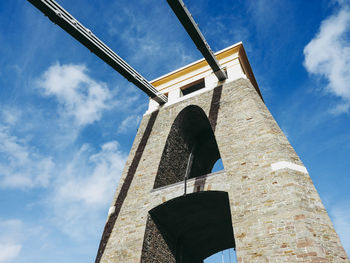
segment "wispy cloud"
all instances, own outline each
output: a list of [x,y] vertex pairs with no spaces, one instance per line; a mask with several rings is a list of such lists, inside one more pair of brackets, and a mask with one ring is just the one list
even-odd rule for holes
[[[191,62],[195,59],[193,55],[195,51],[195,47],[191,45],[191,49],[187,48],[182,38],[187,35],[182,30],[183,36],[165,25],[170,25],[172,17],[168,16],[164,16],[164,6],[159,7],[156,3],[145,13],[143,8],[132,9],[116,4],[114,8],[118,8],[118,13],[111,18],[109,24],[109,34],[116,36],[124,43],[126,49],[131,51],[127,53],[132,64],[140,65],[141,69],[152,72],[159,71],[159,65],[162,65],[160,72],[166,72]],[[147,1],[145,8],[150,5]],[[139,3],[141,5],[146,3]],[[170,10],[166,9],[170,13]]]
[[269,30],[272,26],[279,26],[275,24],[276,20],[277,16],[278,18],[278,5],[283,6],[278,2],[280,1],[273,0],[272,2],[267,0],[258,0],[256,1],[247,1],[246,3],[248,12],[250,13],[253,20],[254,24],[257,28],[257,32],[260,33],[264,33]]
[[6,262],[15,258],[18,256],[21,250],[21,245],[15,244],[4,244],[0,243],[0,251],[2,251],[0,254],[0,262]]
[[49,198],[47,204],[53,212],[50,216],[55,224],[66,234],[75,239],[84,239],[86,234],[93,234],[97,232],[95,228],[96,222],[100,220],[101,213],[97,213],[109,203],[121,174],[127,156],[119,149],[119,145],[115,140],[102,145],[100,151],[95,154],[91,147],[87,144],[83,145],[75,155],[73,160],[65,164],[65,168],[59,174],[53,184],[53,193]]
[[35,152],[25,140],[17,138],[16,136],[10,134],[9,128],[0,124],[0,187],[19,188],[44,187],[48,186],[52,173],[54,167],[54,163],[51,157],[43,156],[39,153]]
[[110,23],[109,30],[110,35],[117,35],[125,41],[130,46],[134,47],[138,47],[138,55],[140,55],[144,52],[151,53],[159,52],[160,48],[160,44],[154,38],[150,37],[150,30],[145,30],[146,28],[145,23],[139,23],[137,15],[132,11],[126,8],[122,8],[121,11],[123,15],[114,16],[113,22],[116,22],[117,24],[121,24],[127,21],[129,26],[122,29],[121,34],[120,33],[120,28]]
[[126,133],[131,129],[136,128],[139,123],[141,119],[141,116],[137,115],[130,115],[122,121],[117,130],[117,133],[120,134]]
[[15,219],[5,220],[0,220],[0,263],[5,262],[9,262],[14,259],[19,255],[22,248],[22,246],[20,242],[21,237],[20,236],[21,229],[22,227],[22,222],[19,220]]
[[[84,239],[84,234],[95,234],[100,232],[91,226],[99,227],[98,222],[104,221],[105,216],[101,209],[105,209],[110,201],[122,171],[127,155],[120,149],[117,141],[104,142],[97,151],[94,145],[80,143],[74,139],[82,130],[87,125],[102,119],[104,113],[111,108],[115,111],[124,112],[126,111],[134,116],[144,105],[133,106],[138,96],[130,96],[135,93],[127,87],[117,100],[110,101],[118,94],[109,91],[107,85],[91,78],[85,66],[79,65],[65,65],[55,64],[47,69],[36,82],[44,95],[44,101],[51,97],[58,102],[49,108],[51,114],[40,116],[39,120],[28,120],[32,110],[13,107],[0,109],[0,187],[6,188],[27,189],[35,187],[45,188],[47,194],[43,194],[40,200],[36,200],[37,205],[47,207],[49,221],[60,231],[65,233],[74,239]],[[64,140],[57,140],[72,134],[69,130],[74,130],[74,138],[69,140],[72,144],[67,144],[65,157],[55,148],[40,147],[43,140],[41,130],[49,131],[51,135],[44,139],[46,144],[53,145],[57,142],[65,144]],[[18,125],[25,126],[33,121],[36,123],[24,132],[19,131]],[[122,130],[130,128],[133,124],[130,118],[124,124]],[[15,253],[17,247],[6,243],[7,250]],[[60,116],[55,121],[49,120],[52,115]],[[120,109],[115,106],[124,105]],[[134,119],[139,120],[136,114]],[[132,110],[128,111],[131,106]]]
[[63,119],[73,119],[74,123],[79,126],[83,126],[92,123],[100,118],[103,111],[108,108],[108,102],[111,98],[111,94],[105,83],[98,82],[87,75],[87,68],[83,65],[77,65],[71,64],[61,65],[57,63],[46,70],[38,81],[38,85],[46,96],[53,96],[58,100],[60,107],[60,114]]
[[[243,41],[246,49],[250,46],[248,40],[251,33],[249,29],[244,25],[239,16],[233,11],[228,14],[224,14],[206,18],[205,26],[202,31],[204,35],[208,40],[215,39],[215,41],[210,41],[210,46],[211,44],[213,50],[217,51],[231,45],[235,42]],[[218,35],[222,36],[218,39],[216,38]]]
[[[110,141],[102,144],[99,150],[88,144],[84,144],[78,148],[73,145],[69,148],[69,155],[73,159],[58,157],[55,151],[51,151],[52,157],[45,156],[41,149],[32,146],[31,142],[10,133],[10,128],[3,125],[0,128],[0,187],[5,188],[27,189],[35,187],[45,188],[47,194],[43,194],[40,199],[35,201],[37,205],[42,206],[47,213],[47,218],[42,219],[48,228],[54,226],[59,231],[64,233],[73,240],[79,241],[86,240],[86,234],[96,238],[96,233],[100,234],[100,229],[106,215],[103,211],[111,200],[122,171],[127,155],[121,150],[117,141]],[[14,241],[9,241],[3,236],[2,226],[9,228],[12,223],[0,221],[0,251],[7,251],[0,255],[0,262],[6,262],[16,257],[24,245]]]
[[21,113],[19,110],[12,108],[5,108],[7,109],[3,109],[0,113],[2,115],[3,123],[10,125],[13,125],[19,120]]
[[325,88],[325,91],[340,98],[342,101],[333,111],[336,113],[347,112],[349,111],[350,103],[350,42],[349,34],[350,30],[350,14],[349,1],[340,1],[340,7],[337,12],[326,19],[322,22],[319,31],[311,41],[305,46],[304,51],[305,58],[304,65],[308,72],[324,78],[327,80],[328,84]]

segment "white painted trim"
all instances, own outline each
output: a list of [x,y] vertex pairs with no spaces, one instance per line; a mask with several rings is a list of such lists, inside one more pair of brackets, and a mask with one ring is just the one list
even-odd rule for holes
[[114,213],[115,211],[115,206],[111,206],[113,207],[110,207],[108,212],[108,216]]
[[282,169],[289,169],[293,170],[307,174],[308,174],[307,168],[301,165],[299,165],[286,161],[281,161],[279,162],[278,162],[271,164],[271,167],[272,171],[276,171]]

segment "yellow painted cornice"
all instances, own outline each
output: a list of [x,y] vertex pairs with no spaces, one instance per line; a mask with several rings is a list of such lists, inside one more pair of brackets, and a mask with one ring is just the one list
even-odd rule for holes
[[[247,77],[251,82],[261,97],[261,94],[254,75],[249,62],[245,51],[242,42],[239,42],[235,44],[215,53],[216,58],[219,62],[227,58],[236,54],[236,60],[237,56],[243,69]],[[204,58],[203,58],[176,70],[155,79],[150,82],[156,88],[164,84],[180,78],[204,67],[208,67],[208,64]]]
[[[208,66],[208,64],[204,58],[183,67],[160,77],[151,81],[151,84],[156,87],[187,74],[194,71],[204,67]],[[241,42],[238,43],[222,50],[215,53],[216,59],[221,60],[227,57],[239,52],[239,51],[243,46]]]

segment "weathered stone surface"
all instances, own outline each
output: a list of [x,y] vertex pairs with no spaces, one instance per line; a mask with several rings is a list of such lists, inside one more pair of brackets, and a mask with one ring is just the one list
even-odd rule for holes
[[[223,85],[218,103],[214,104],[217,109],[215,120],[210,120],[211,125],[215,128],[215,139],[226,171],[190,179],[188,183],[188,192],[216,190],[228,192],[230,201],[232,221],[235,238],[238,262],[350,262],[343,248],[324,207],[308,174],[300,171],[288,168],[273,170],[270,165],[283,161],[302,166],[304,166],[264,104],[254,88],[248,80],[240,79]],[[169,133],[175,119],[183,109],[190,105],[195,105],[201,108],[208,117],[213,110],[212,103],[214,89],[161,109],[155,119],[154,123],[141,153],[137,153],[149,125],[150,115],[144,115],[111,206],[115,206],[123,190],[125,197],[120,205],[118,214],[112,213],[109,218],[115,218],[115,223],[109,225],[111,232],[105,240],[106,245],[101,251],[101,262],[140,262],[145,239],[150,239],[145,233],[148,215],[148,211],[162,203],[183,194],[184,188],[183,182],[154,189],[154,184]],[[135,164],[135,156],[139,158],[131,181],[129,183],[130,166]],[[168,261],[149,261],[152,262],[173,262],[173,258]]]

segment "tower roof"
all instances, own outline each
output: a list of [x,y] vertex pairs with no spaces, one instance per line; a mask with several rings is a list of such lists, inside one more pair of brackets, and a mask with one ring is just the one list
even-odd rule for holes
[[[201,79],[208,78],[209,76],[214,74],[206,60],[203,58],[157,78],[151,81],[151,84],[164,94],[174,89],[186,87],[191,83],[193,83]],[[259,88],[249,62],[242,42],[239,42],[215,53],[217,59],[222,66],[228,73],[229,77],[228,81],[243,77],[248,78],[259,94],[261,96]],[[217,85],[220,82],[216,79]]]

